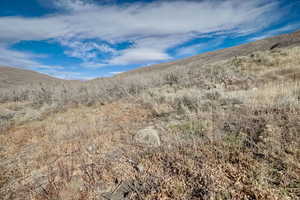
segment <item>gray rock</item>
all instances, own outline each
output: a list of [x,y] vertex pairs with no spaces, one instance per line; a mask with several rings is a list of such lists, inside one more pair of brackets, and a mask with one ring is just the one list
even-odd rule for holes
[[156,147],[160,146],[161,143],[158,131],[152,127],[147,127],[147,128],[140,130],[137,133],[134,137],[134,140],[139,143],[149,146]]
[[88,144],[86,148],[87,151],[91,154],[96,154],[97,152],[97,145],[95,144]]
[[144,172],[144,168],[143,163],[142,165],[141,163],[137,165],[137,170],[140,172]]

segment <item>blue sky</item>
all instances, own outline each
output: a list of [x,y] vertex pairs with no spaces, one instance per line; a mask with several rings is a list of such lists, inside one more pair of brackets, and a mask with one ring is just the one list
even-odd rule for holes
[[0,65],[29,69],[61,78],[70,79],[90,79],[98,77],[111,76],[115,74],[140,67],[158,63],[171,61],[201,53],[237,45],[280,34],[292,32],[300,29],[300,0],[251,0],[247,1],[235,0],[188,0],[184,1],[150,0],[139,1],[134,0],[5,0],[0,0]]

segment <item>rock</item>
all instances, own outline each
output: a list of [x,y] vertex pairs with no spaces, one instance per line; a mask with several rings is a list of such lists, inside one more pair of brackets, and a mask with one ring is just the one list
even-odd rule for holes
[[134,140],[139,143],[144,144],[148,146],[156,147],[160,146],[161,143],[159,135],[157,130],[152,127],[147,127],[147,128],[140,130],[137,133],[134,137]]
[[96,154],[97,152],[97,145],[95,144],[89,144],[88,146],[87,144],[86,150],[91,154]]
[[141,164],[136,165],[135,168],[138,172],[143,173],[144,172],[144,168],[143,164],[139,163]]

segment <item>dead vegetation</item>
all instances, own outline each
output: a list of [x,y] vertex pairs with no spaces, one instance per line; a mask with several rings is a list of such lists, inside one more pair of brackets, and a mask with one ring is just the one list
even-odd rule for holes
[[[148,72],[142,77],[136,74],[130,76],[79,83],[51,85],[38,85],[30,87],[20,87],[13,90],[1,90],[0,119],[1,130],[0,139],[0,198],[5,199],[184,199],[284,199],[289,200],[300,199],[300,109],[299,105],[300,95],[299,79],[300,67],[300,47],[258,52],[206,65],[195,62],[184,68],[178,66],[159,72]],[[153,127],[160,132],[161,146],[154,148],[136,143],[133,138],[137,131],[148,126]]]

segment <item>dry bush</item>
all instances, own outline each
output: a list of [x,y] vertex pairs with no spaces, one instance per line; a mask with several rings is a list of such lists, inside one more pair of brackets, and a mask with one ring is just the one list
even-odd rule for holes
[[84,82],[53,82],[53,84],[43,84],[41,83],[28,85],[7,89],[1,88],[0,97],[0,102],[21,101],[31,101],[40,104],[45,103],[50,104],[54,102],[64,105],[68,103],[89,104],[113,100],[132,95],[136,95],[148,88],[160,87],[164,85],[168,85],[176,87],[197,87],[205,89],[215,88],[218,84],[231,85],[236,84],[239,82],[247,82],[249,79],[254,78],[252,72],[258,70],[263,73],[270,69],[268,62],[259,60],[272,60],[272,68],[278,68],[282,66],[286,67],[299,65],[299,47],[275,51],[257,52],[249,56],[239,57],[229,60],[202,66],[195,62],[188,66],[176,66],[163,70],[159,72],[155,71],[142,74],[136,74],[124,76],[117,76],[112,78],[100,79]]
[[300,86],[298,82],[288,81],[284,82],[274,83],[270,83],[260,86],[259,88],[255,88],[251,90],[241,90],[224,93],[224,98],[231,99],[233,98],[238,99],[245,104],[251,107],[270,107],[285,108],[289,107],[292,108],[299,108],[299,94]]
[[[245,107],[234,111],[228,111],[225,116],[216,117],[214,121],[213,132],[223,131],[223,140],[207,140],[203,143],[195,141],[188,143],[179,143],[171,147],[164,147],[158,151],[141,153],[139,162],[143,164],[146,171],[142,173],[138,172],[131,178],[137,182],[135,190],[131,191],[131,199],[299,199],[299,187],[300,173],[299,147],[300,141],[298,135],[300,130],[299,117],[299,110],[274,110],[270,107],[266,110],[259,110],[249,107]],[[200,134],[200,138],[208,134],[207,126],[204,127],[203,121],[188,121],[172,127],[172,131],[177,131],[177,135],[182,135],[182,139],[186,139],[186,134]]]
[[[260,52],[252,56],[241,57],[203,66],[196,62],[183,71],[181,65],[158,72],[154,70],[142,75],[137,74],[83,82],[74,82],[43,85],[42,84],[20,87],[10,90],[1,89],[0,98],[3,103],[0,115],[2,124],[12,123],[16,126],[7,130],[7,134],[0,134],[0,195],[6,199],[117,199],[116,195],[130,199],[294,199],[299,199],[300,161],[299,134],[300,130],[299,85],[289,74],[296,71],[299,61],[296,53],[300,50],[296,48],[270,52]],[[158,148],[149,148],[135,144],[132,139],[136,131],[150,125],[157,127],[161,130],[162,146]],[[274,72],[277,78],[260,80]],[[277,71],[285,70],[285,76],[280,78]],[[50,114],[53,110],[62,111]],[[291,80],[285,83],[280,80]]]

